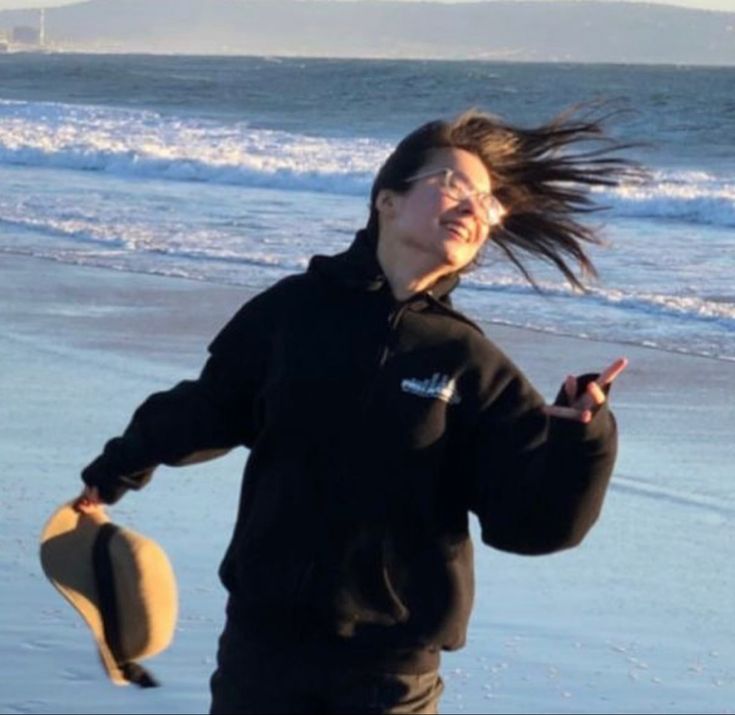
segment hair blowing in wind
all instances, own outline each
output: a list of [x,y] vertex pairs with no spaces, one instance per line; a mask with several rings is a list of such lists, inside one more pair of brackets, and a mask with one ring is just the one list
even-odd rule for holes
[[643,177],[645,172],[634,162],[620,156],[620,152],[631,147],[607,135],[605,125],[616,113],[594,117],[594,110],[575,106],[543,125],[533,128],[522,128],[511,125],[492,115],[471,109],[450,121],[433,121],[422,126],[403,140],[381,168],[373,186],[373,200],[381,188],[406,189],[405,179],[423,163],[432,150],[444,147],[463,149],[479,156],[490,173],[494,193],[507,211],[502,223],[493,229],[491,239],[518,268],[530,283],[538,287],[523,259],[525,253],[541,258],[555,265],[573,286],[582,289],[584,276],[595,277],[597,272],[586,250],[586,244],[601,244],[598,230],[584,221],[589,214],[605,208],[595,201],[592,192],[597,187],[613,188],[624,181]]

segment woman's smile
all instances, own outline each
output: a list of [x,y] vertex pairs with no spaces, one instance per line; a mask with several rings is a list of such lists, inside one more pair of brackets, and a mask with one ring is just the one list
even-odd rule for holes
[[448,221],[442,221],[441,224],[450,234],[465,243],[472,243],[475,230],[474,226],[469,226],[462,222],[453,219]]

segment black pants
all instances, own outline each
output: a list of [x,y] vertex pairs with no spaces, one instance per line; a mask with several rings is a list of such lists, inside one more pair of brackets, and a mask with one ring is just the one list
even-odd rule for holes
[[232,715],[244,713],[354,713],[436,713],[439,699],[443,691],[443,684],[437,671],[419,674],[386,673],[384,668],[374,668],[347,662],[326,645],[317,643],[281,643],[245,640],[233,628],[226,628],[220,639],[218,654],[218,667],[211,679],[212,702],[210,711],[212,715]]

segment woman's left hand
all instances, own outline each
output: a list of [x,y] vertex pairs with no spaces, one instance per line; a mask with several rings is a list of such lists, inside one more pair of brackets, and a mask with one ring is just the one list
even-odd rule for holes
[[75,510],[85,514],[90,514],[104,507],[97,488],[95,487],[85,486],[79,497],[74,501],[73,506]]
[[594,380],[590,382],[582,393],[578,395],[577,379],[573,376],[567,376],[564,385],[564,390],[570,406],[547,405],[543,408],[547,415],[564,419],[576,420],[585,424],[591,421],[597,408],[607,400],[604,389],[612,383],[628,365],[628,358],[622,357],[616,360],[608,367]]

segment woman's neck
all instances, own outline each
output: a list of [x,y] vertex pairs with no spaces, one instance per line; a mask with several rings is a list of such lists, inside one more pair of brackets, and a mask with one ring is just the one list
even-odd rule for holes
[[422,255],[415,252],[403,252],[397,243],[386,240],[378,240],[377,249],[377,259],[389,284],[394,297],[400,301],[406,300],[416,293],[422,292],[428,289],[447,273],[446,267],[426,264],[426,259]]

